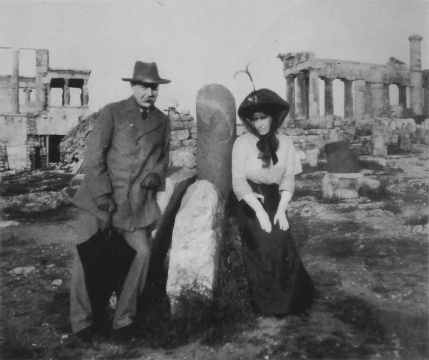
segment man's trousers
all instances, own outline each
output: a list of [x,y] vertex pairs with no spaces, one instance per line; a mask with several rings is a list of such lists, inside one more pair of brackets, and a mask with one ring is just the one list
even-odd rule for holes
[[[143,228],[132,231],[117,229],[118,233],[123,236],[129,245],[136,251],[136,255],[130,268],[117,303],[113,323],[113,329],[119,329],[132,323],[136,314],[138,296],[142,293],[145,285],[147,275],[150,256],[150,251],[149,234],[147,228]],[[70,302],[70,313],[72,329],[75,333],[93,324],[91,305],[86,287],[84,273],[80,259],[75,246],[74,251],[74,260],[71,277]],[[85,211],[81,216],[77,230],[77,244],[81,243],[87,240],[96,233],[103,222]]]

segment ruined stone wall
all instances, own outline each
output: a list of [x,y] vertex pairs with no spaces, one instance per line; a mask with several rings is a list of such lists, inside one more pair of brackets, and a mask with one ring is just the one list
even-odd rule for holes
[[188,113],[190,112],[184,112],[174,115],[169,115],[171,123],[170,157],[170,166],[179,167],[183,167],[192,169],[196,167],[196,150],[197,144],[196,140],[197,136],[197,130],[195,121],[193,116]]
[[0,115],[0,144],[5,147],[10,168],[20,170],[25,168],[27,164],[27,115]]
[[[179,114],[175,112],[168,114],[171,122],[170,157],[170,166],[177,167],[183,167],[191,169],[196,168],[196,125],[193,117],[187,110]],[[82,159],[86,141],[99,114],[99,112],[91,115],[83,120],[72,130],[64,138],[60,145],[60,149],[61,157],[64,162],[68,163]]]

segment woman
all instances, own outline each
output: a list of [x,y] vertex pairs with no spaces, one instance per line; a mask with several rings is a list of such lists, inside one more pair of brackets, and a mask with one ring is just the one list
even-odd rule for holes
[[240,203],[238,213],[242,232],[243,256],[248,274],[252,298],[257,312],[264,315],[276,315],[299,314],[307,311],[311,305],[315,294],[314,286],[300,259],[291,236],[286,211],[294,191],[294,174],[301,172],[301,165],[296,159],[293,143],[290,138],[277,132],[289,110],[289,104],[269,89],[259,89],[249,94],[239,106],[238,115],[248,131],[237,139],[233,147],[232,162],[233,189]]

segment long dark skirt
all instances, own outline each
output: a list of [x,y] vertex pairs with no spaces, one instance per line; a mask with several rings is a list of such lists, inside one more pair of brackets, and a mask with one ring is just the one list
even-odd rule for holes
[[[311,306],[315,295],[315,289],[311,279],[301,261],[291,235],[290,229],[284,231],[280,229],[278,223],[273,226],[271,233],[267,233],[261,227],[254,211],[244,201],[240,201],[238,208],[238,216],[241,228],[244,261],[248,274],[251,293],[256,312],[266,315],[275,315],[298,314],[306,312]],[[272,224],[280,200],[279,187],[275,184],[270,185],[256,184],[249,182],[254,192],[264,196],[263,206],[269,216]]]

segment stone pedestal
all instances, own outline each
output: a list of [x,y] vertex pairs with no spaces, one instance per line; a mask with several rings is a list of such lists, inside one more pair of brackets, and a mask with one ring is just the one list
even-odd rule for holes
[[182,292],[190,289],[202,296],[210,300],[217,278],[218,262],[225,206],[225,202],[215,186],[206,180],[200,180],[190,186],[184,196],[177,214],[173,231],[166,291],[170,299],[173,316],[178,310],[178,297]]
[[228,89],[221,85],[215,84],[205,86],[198,91],[196,102],[197,130],[197,171],[199,180],[207,180],[214,184],[225,199],[228,199],[232,184],[231,165],[232,167],[232,149],[236,135],[236,110],[235,101],[233,96]]

